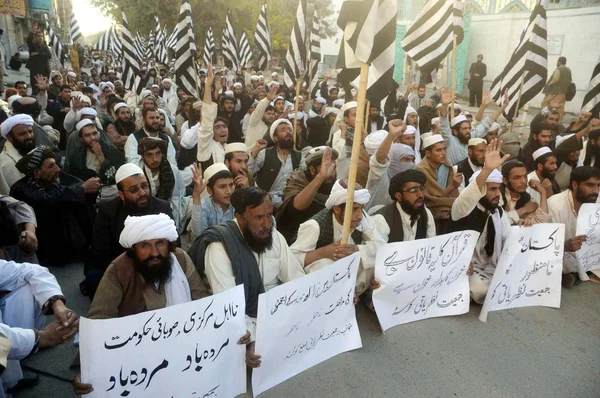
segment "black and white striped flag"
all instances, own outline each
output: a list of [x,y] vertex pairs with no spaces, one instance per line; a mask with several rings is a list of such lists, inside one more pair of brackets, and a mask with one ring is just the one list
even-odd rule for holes
[[141,61],[145,59],[146,53],[146,43],[144,39],[140,36],[139,31],[136,32],[136,36],[134,39],[134,44],[137,55],[139,60]]
[[109,28],[99,39],[94,45],[92,48],[92,50],[108,52],[110,50],[111,42],[111,32],[112,28]]
[[283,76],[285,85],[289,87],[296,85],[297,79],[301,78],[306,71],[307,61],[307,52],[305,40],[306,36],[306,0],[299,0],[298,6],[290,39],[286,55],[286,63]]
[[155,40],[154,31],[150,30],[147,42],[145,58],[149,61],[155,58]]
[[316,76],[318,72],[318,67],[321,60],[321,51],[320,42],[321,38],[320,33],[320,23],[318,19],[317,9],[315,7],[311,32],[310,41],[310,51],[309,62],[310,76],[307,76],[308,84],[310,91],[317,82]]
[[140,82],[140,60],[138,52],[136,49],[134,41],[129,30],[128,23],[125,13],[122,11],[122,30],[123,66],[122,79],[125,89],[130,90],[130,91],[136,89]]
[[[505,117],[510,123],[515,115],[515,109],[518,101],[520,109],[542,91],[545,85],[548,74],[547,65],[547,25],[545,4],[546,0],[539,0],[530,16],[528,25],[522,33],[518,44],[503,71],[493,82],[490,91],[490,96],[501,105],[504,91],[508,88],[509,105],[504,112]],[[519,102],[519,91],[523,75],[525,75],[521,92],[521,98]]]
[[453,34],[457,34],[457,45],[463,41],[464,35],[464,29],[462,11],[462,3],[458,0],[429,0],[418,14],[414,23],[408,30],[401,42],[402,47],[408,56],[418,64],[423,74],[427,74],[436,69],[447,55],[453,50]]
[[167,58],[166,39],[163,35],[163,31],[160,25],[158,17],[155,15],[155,57],[156,61],[160,64],[166,65],[168,63]]
[[177,42],[175,48],[175,71],[176,85],[184,90],[192,96],[197,97],[196,82],[195,59],[194,59],[197,50],[193,38],[191,5],[188,0],[182,0],[177,29]]
[[75,43],[78,39],[83,37],[77,20],[74,13],[71,14],[70,27],[70,34],[72,42]]
[[236,38],[235,33],[231,24],[231,12],[228,8],[226,18],[226,24],[224,32],[222,50],[224,58],[230,62],[233,70],[237,71],[239,67],[239,59],[237,39]]
[[122,56],[122,44],[115,25],[112,26],[111,32],[110,45],[110,49],[113,53],[115,57],[115,58],[120,59]]
[[48,33],[50,41],[50,46],[58,62],[63,66],[66,59],[66,54],[64,53],[61,41],[50,26],[48,22],[46,22],[46,26]]
[[367,89],[367,97],[373,103],[378,103],[388,95],[390,90],[395,84],[393,77],[395,58],[395,49],[397,4],[395,0],[345,0],[341,8],[337,23],[344,33],[338,58],[338,68],[343,68],[338,74],[337,78],[347,90],[352,86],[358,89],[361,63],[370,64]]
[[177,33],[178,25],[175,25],[173,31],[169,37],[167,41],[167,48],[169,48],[174,49],[176,45],[177,41]]
[[589,85],[589,89],[587,93],[584,98],[582,106],[582,111],[587,112],[591,112],[593,117],[598,118],[600,111],[600,59],[598,63],[595,67],[592,74]]
[[267,17],[267,4],[265,3],[261,8],[261,12],[257,24],[255,34],[255,43],[259,51],[260,55],[258,66],[258,70],[266,71],[268,62],[271,58],[271,49],[270,36],[268,28]]
[[239,69],[246,68],[248,64],[252,58],[253,54],[247,37],[245,32],[243,32],[239,44]]
[[215,48],[215,44],[213,32],[212,27],[209,27],[206,37],[205,42],[203,54],[203,61],[205,65],[211,64],[212,62],[213,57]]

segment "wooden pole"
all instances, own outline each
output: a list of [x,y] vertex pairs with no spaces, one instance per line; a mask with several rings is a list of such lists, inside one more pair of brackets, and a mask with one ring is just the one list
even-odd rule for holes
[[310,80],[307,87],[308,95],[306,99],[305,100],[305,106],[306,108],[306,104],[310,101],[311,97],[311,89],[313,70],[313,64],[310,59],[308,60],[309,64],[309,78]]
[[523,87],[526,74],[525,70],[522,75],[522,76],[519,88],[518,95],[517,103],[515,108],[514,113],[511,124],[510,133],[513,133],[515,119],[517,118],[518,111],[520,104],[522,92]]
[[[196,60],[194,58],[193,63],[194,69],[196,77],[195,82],[197,93],[197,99],[201,101],[203,100],[202,95],[201,97],[201,92],[199,88],[199,77],[198,73]],[[206,68],[211,67],[212,69],[212,64],[209,63]],[[213,88],[207,88],[210,90]]]
[[365,105],[366,99],[366,92],[368,79],[369,65],[365,63],[362,63],[359,82],[359,90],[357,96],[357,106],[355,128],[353,144],[350,165],[348,180],[348,189],[341,242],[343,245],[347,244],[350,233],[354,199],[354,195],[358,163],[362,142],[361,138],[364,120]]
[[366,134],[368,130],[368,124],[370,112],[370,102],[371,101],[367,100],[367,105],[365,109],[364,126],[364,133]]
[[294,147],[296,147],[297,137],[297,117],[299,101],[299,97],[300,89],[303,79],[304,81],[304,76],[303,74],[302,78],[298,79],[296,83],[296,95],[295,99],[294,112],[297,114],[294,118],[293,127],[293,131]]
[[455,118],[455,113],[454,109],[455,99],[456,76],[456,58],[457,40],[457,36],[458,35],[454,34],[453,39],[452,62],[452,87],[451,92],[452,96],[451,109],[451,119]]

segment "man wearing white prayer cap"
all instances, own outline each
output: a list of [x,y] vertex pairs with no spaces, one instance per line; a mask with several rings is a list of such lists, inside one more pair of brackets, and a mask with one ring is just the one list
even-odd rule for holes
[[336,108],[340,109],[344,106],[345,102],[344,99],[337,99],[333,100],[331,105]]
[[170,78],[166,78],[162,80],[158,95],[166,105],[166,110],[168,110],[169,114],[173,116],[176,114],[179,103],[179,98],[177,95],[177,87]]
[[[560,193],[561,190],[555,178],[556,173],[558,169],[557,158],[553,151],[548,147],[541,147],[533,153],[533,157],[535,168],[527,177],[529,186],[529,181],[538,181],[546,191],[546,198],[549,198],[553,195]],[[527,193],[531,195],[532,200],[539,204],[540,202],[540,194],[534,189],[528,186]]]
[[266,97],[260,100],[251,116],[249,121],[245,139],[245,143],[249,150],[250,149],[254,148],[258,140],[262,140],[264,136],[269,130],[269,128],[275,119],[275,108],[270,104],[277,96],[277,89],[276,85],[271,85]]
[[173,218],[173,214],[169,202],[150,196],[149,184],[142,169],[136,164],[130,163],[125,163],[116,171],[115,180],[118,190],[118,197],[107,201],[100,202],[95,221],[92,244],[90,254],[85,261],[84,272],[86,279],[80,285],[83,294],[93,298],[99,283],[109,264],[126,250],[119,244],[119,239],[124,226],[125,219],[129,216],[138,216],[163,213]]
[[447,153],[448,159],[453,166],[468,157],[468,143],[470,138],[484,138],[496,120],[508,106],[508,92],[505,93],[504,98],[503,105],[491,115],[484,118],[482,122],[473,129],[471,124],[464,115],[459,114],[449,121],[448,106],[452,101],[452,95],[449,89],[442,89],[441,94],[440,121],[440,127],[441,133],[445,140],[447,145]]
[[494,139],[498,139],[500,132],[500,124],[496,122],[494,122],[488,131],[484,138],[489,143]]
[[323,109],[327,104],[327,102],[325,98],[319,96],[315,98],[312,102],[312,106],[310,110],[309,109],[308,118],[315,118],[313,117],[321,116]]
[[441,132],[440,129],[440,118],[438,117],[434,117],[436,118],[431,119],[431,132],[434,133],[438,134]]
[[3,150],[0,153],[0,194],[5,195],[9,195],[11,186],[25,176],[16,169],[16,163],[23,157],[36,147],[32,128],[34,121],[31,116],[24,114],[19,114],[10,117],[0,124],[0,133],[6,140]]
[[480,233],[471,261],[472,269],[468,271],[471,297],[477,304],[483,304],[500,256],[504,243],[510,232],[511,224],[507,214],[500,206],[501,195],[502,175],[497,169],[511,157],[509,155],[501,156],[501,144],[495,140],[487,147],[485,157],[485,164],[482,170],[476,172],[472,175],[469,185],[461,192],[452,205],[451,216],[452,220],[449,232],[474,230]]
[[271,81],[278,82],[278,76],[277,72],[273,72],[271,75]]
[[244,143],[231,143],[227,145],[225,152],[225,159],[224,163],[233,176],[236,190],[237,189],[243,188],[255,185],[253,175],[248,169],[249,155],[247,147]]
[[404,115],[404,122],[408,128],[408,126],[412,126],[415,130],[414,148],[417,156],[416,161],[417,165],[421,160],[421,151],[423,148],[419,123],[420,118],[416,109],[409,105],[406,109]]
[[414,150],[415,146],[415,145],[417,130],[414,126],[410,125],[406,127],[406,129],[398,139],[398,142],[409,146]]
[[463,182],[459,190],[465,187],[473,174],[483,168],[487,144],[486,140],[482,138],[471,138],[468,143],[468,157],[456,164],[456,171],[463,174]]
[[[339,113],[331,130],[332,135],[332,148],[338,152],[339,156],[337,162],[337,175],[339,180],[348,177],[355,128],[356,116],[357,102],[351,101],[343,105]],[[370,156],[362,144],[361,146],[356,181],[360,186],[366,186],[368,175],[368,166]],[[361,141],[365,141],[366,136],[364,131],[361,135]],[[344,130],[340,129],[345,125]]]
[[[304,268],[307,273],[316,271],[336,261],[359,251],[361,260],[356,281],[355,295],[360,296],[369,289],[374,275],[375,260],[377,249],[386,242],[377,231],[373,220],[364,211],[364,207],[368,204],[370,197],[369,191],[357,184],[354,194],[350,235],[347,246],[339,244],[342,237],[343,222],[346,203],[348,195],[348,180],[338,180],[333,186],[324,209],[307,221],[300,225],[295,242],[291,245],[291,249],[298,261]],[[371,301],[368,297],[367,304]]]

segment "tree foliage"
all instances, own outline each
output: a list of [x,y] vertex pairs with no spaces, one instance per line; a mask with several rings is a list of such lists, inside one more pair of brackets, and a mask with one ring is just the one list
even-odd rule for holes
[[[191,0],[192,13],[196,43],[199,49],[203,48],[205,36],[209,26],[212,26],[217,44],[219,45],[225,24],[226,11],[230,7],[232,14],[232,24],[238,40],[244,30],[253,45],[256,25],[263,0],[240,0],[229,2],[218,0]],[[169,35],[177,23],[181,0],[91,0],[92,4],[98,8],[105,14],[113,17],[118,23],[121,19],[121,11],[125,11],[130,29],[133,34],[138,30],[145,38],[155,28],[154,15],[158,15],[161,25],[167,24]],[[268,0],[268,16],[273,50],[283,50],[287,47],[292,31],[298,0]],[[331,37],[337,28],[333,19],[333,7],[330,0],[315,0],[308,5],[309,23],[312,19],[312,10],[316,7],[321,20],[321,33],[324,38]]]

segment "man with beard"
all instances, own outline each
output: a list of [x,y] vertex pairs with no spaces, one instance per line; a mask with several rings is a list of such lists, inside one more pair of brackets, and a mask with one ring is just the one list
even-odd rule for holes
[[364,212],[364,207],[370,200],[369,191],[357,185],[354,194],[350,234],[347,244],[343,245],[341,243],[345,209],[348,192],[348,180],[339,180],[334,183],[324,209],[315,215],[309,220],[301,224],[298,230],[296,239],[290,248],[307,273],[314,272],[356,252],[360,253],[361,260],[358,271],[355,289],[355,296],[360,296],[370,288],[374,274],[375,260],[377,249],[386,242],[377,231],[376,226],[371,217]]
[[171,140],[167,135],[160,131],[160,118],[158,110],[155,108],[144,108],[142,114],[144,122],[143,128],[129,135],[125,145],[125,157],[128,163],[138,163],[140,159],[138,152],[138,144],[141,139],[147,137],[157,137],[168,143],[167,158],[170,163],[174,165],[177,165],[175,149]]
[[24,156],[36,147],[32,128],[34,121],[30,115],[20,114],[11,117],[4,121],[0,126],[0,132],[2,137],[6,139],[3,150],[0,153],[0,194],[8,195],[11,187],[15,183],[25,176],[16,167],[16,163]]
[[161,88],[159,89],[158,96],[166,104],[166,108],[170,115],[175,115],[179,104],[179,100],[177,94],[177,88],[173,82],[170,78],[164,78],[161,83]]
[[293,238],[301,224],[325,208],[326,202],[336,178],[336,164],[337,152],[333,151],[329,147],[324,146],[312,148],[308,153],[305,161],[307,168],[294,170],[288,179],[283,192],[283,201],[278,210],[276,219],[279,232],[285,237],[288,244],[293,243]]
[[483,54],[478,54],[476,62],[471,64],[469,72],[470,76],[468,87],[470,92],[469,98],[469,102],[471,107],[475,106],[479,107],[482,101],[483,82],[483,78],[487,75],[487,66],[483,62]]
[[579,158],[583,165],[600,168],[600,154],[600,119],[592,119],[587,126],[580,131],[563,140],[560,145],[556,145],[556,149],[555,151],[558,159],[563,160],[567,159],[573,151],[581,151]]
[[569,189],[549,199],[548,204],[551,222],[556,223],[561,223],[565,225],[565,237],[562,285],[567,288],[579,283],[580,280],[590,280],[600,283],[600,271],[598,270],[586,273],[581,267],[575,253],[580,249],[587,236],[583,235],[576,235],[578,214],[582,205],[586,203],[596,204],[600,187],[600,169],[593,167],[587,166],[575,167],[571,173]]
[[469,181],[473,173],[482,169],[487,146],[486,140],[482,138],[471,138],[468,143],[468,157],[457,163],[457,172],[463,174],[463,181],[461,187],[463,190],[466,184],[465,181]]
[[[231,195],[231,202],[235,211],[235,219],[206,229],[196,240],[188,252],[200,275],[206,274],[214,295],[240,284],[244,285],[246,301],[246,328],[251,334],[251,341],[255,340],[256,323],[259,295],[281,284],[306,275],[294,256],[282,235],[273,228],[273,209],[268,193],[256,187],[238,189]],[[247,356],[254,354],[254,343],[248,346]]]
[[10,195],[30,205],[36,213],[38,233],[42,238],[39,242],[37,254],[41,264],[59,266],[72,259],[74,253],[83,254],[91,242],[92,229],[94,213],[93,203],[101,181],[93,176],[84,182],[67,174],[61,174],[61,169],[56,163],[55,155],[51,149],[43,147],[38,147],[20,160],[15,166],[26,176],[12,186]]
[[228,142],[241,142],[242,140],[241,122],[251,103],[245,104],[245,108],[240,109],[240,111],[235,111],[236,100],[233,96],[225,95],[219,99],[219,107],[217,116],[223,119],[227,122],[227,128],[229,131]]
[[[343,105],[338,115],[332,128],[333,137],[332,138],[332,148],[338,152],[339,156],[336,163],[337,175],[338,179],[347,178],[350,166],[350,161],[353,144],[356,118],[357,102],[351,101]],[[362,186],[367,185],[370,156],[362,143],[358,163],[356,182]],[[366,136],[363,131],[361,135],[361,142],[364,143]]]
[[453,166],[468,157],[468,143],[471,138],[484,138],[493,124],[506,108],[509,103],[507,90],[504,94],[503,105],[498,108],[493,114],[487,117],[473,129],[471,124],[464,115],[459,115],[450,121],[448,115],[448,106],[452,100],[452,95],[449,89],[442,89],[441,92],[440,125],[441,133],[447,143],[448,159]]
[[278,119],[270,126],[270,136],[276,146],[266,148],[267,144],[266,140],[258,140],[252,152],[249,161],[249,168],[255,177],[257,186],[270,193],[272,202],[274,208],[278,208],[282,202],[283,192],[288,178],[295,169],[307,167],[301,152],[294,149],[294,143],[292,135],[293,124],[287,119]]
[[451,212],[452,221],[449,232],[474,230],[480,233],[471,262],[472,272],[470,271],[469,281],[471,297],[477,304],[483,304],[499,259],[504,243],[510,232],[511,226],[510,221],[505,211],[499,207],[501,195],[502,174],[496,169],[509,159],[509,155],[501,156],[501,144],[494,140],[486,149],[484,166],[482,170],[474,173],[469,184],[454,202]]
[[117,149],[121,152],[124,158],[125,151],[124,153],[125,144],[128,138],[128,136],[134,133],[136,129],[135,124],[131,119],[131,114],[126,102],[119,102],[113,106],[114,118],[114,122],[109,124],[108,124],[106,132],[110,140]]
[[322,113],[327,104],[327,101],[322,97],[316,97],[312,102],[312,106],[308,113],[308,115],[309,119],[321,116]]
[[[323,107],[320,114],[313,117],[309,117],[306,122],[307,128],[307,144],[312,147],[317,147],[326,145],[330,135],[331,129],[340,110],[334,107],[328,108]],[[311,109],[311,114],[314,113]]]
[[425,97],[426,95],[426,86],[421,84],[414,84],[408,86],[405,94],[403,98],[406,98],[406,101],[408,101],[408,105],[417,110],[426,104],[427,100]]
[[533,153],[543,147],[548,147],[551,142],[551,129],[544,124],[533,125],[532,123],[531,127],[529,140],[521,149],[517,159],[526,165],[528,172],[535,170],[535,162],[533,158]]
[[269,104],[276,98],[277,88],[276,84],[272,84],[266,97],[260,100],[254,111],[251,115],[245,140],[246,146],[251,149],[255,146],[257,141],[263,137],[268,132],[269,128],[275,119],[275,108]]
[[[524,164],[516,160],[512,160],[505,163],[502,168],[503,184],[501,188],[503,203],[503,210],[505,210],[512,225],[530,225],[549,222],[549,215],[548,211],[546,191],[538,181],[528,181],[526,168]],[[528,186],[538,193],[539,201],[533,201],[531,195],[527,192]]]
[[424,192],[426,177],[421,171],[409,169],[398,173],[391,178],[389,185],[389,194],[391,202],[375,213],[373,220],[376,224],[380,233],[386,242],[390,243],[408,241],[427,238],[436,236],[435,223],[432,213],[425,207]]
[[560,115],[558,111],[551,109],[544,108],[539,114],[534,117],[530,125],[532,126],[537,125],[543,124],[550,128],[551,132],[551,139],[554,140],[565,132],[565,128],[560,122]]
[[248,169],[249,156],[246,145],[242,143],[232,143],[227,145],[225,152],[225,161],[224,163],[233,176],[236,189],[245,188],[256,185],[252,174]]
[[234,107],[234,111],[237,113],[244,110],[243,114],[245,114],[252,103],[252,99],[244,90],[243,84],[241,82],[237,82],[233,84],[234,101],[235,99]]
[[84,267],[85,280],[79,286],[83,294],[92,298],[107,267],[111,261],[123,253],[124,249],[119,243],[119,237],[123,229],[125,219],[129,216],[138,216],[163,213],[173,218],[170,203],[154,197],[150,195],[149,184],[142,169],[135,164],[127,163],[118,169],[115,178],[118,190],[118,197],[105,202],[100,203],[94,225],[92,246]]
[[561,145],[568,139],[575,135],[575,133],[557,137],[555,143],[555,148],[554,152],[557,158],[558,169],[555,175],[555,179],[561,191],[568,189],[569,185],[570,175],[573,169],[576,167],[580,157],[580,151],[576,150],[569,153],[562,152],[560,149]]
[[[533,153],[533,157],[535,164],[535,170],[528,174],[528,183],[532,181],[536,181],[540,183],[542,187],[546,192],[546,197],[549,198],[553,195],[562,192],[555,179],[555,175],[558,168],[557,163],[557,159],[555,155],[549,147],[542,147]],[[538,192],[530,186],[527,191],[535,202],[539,204],[540,197]]]
[[381,114],[380,107],[371,102],[368,117],[367,128],[366,134],[374,132],[383,129],[386,123],[385,117]]

